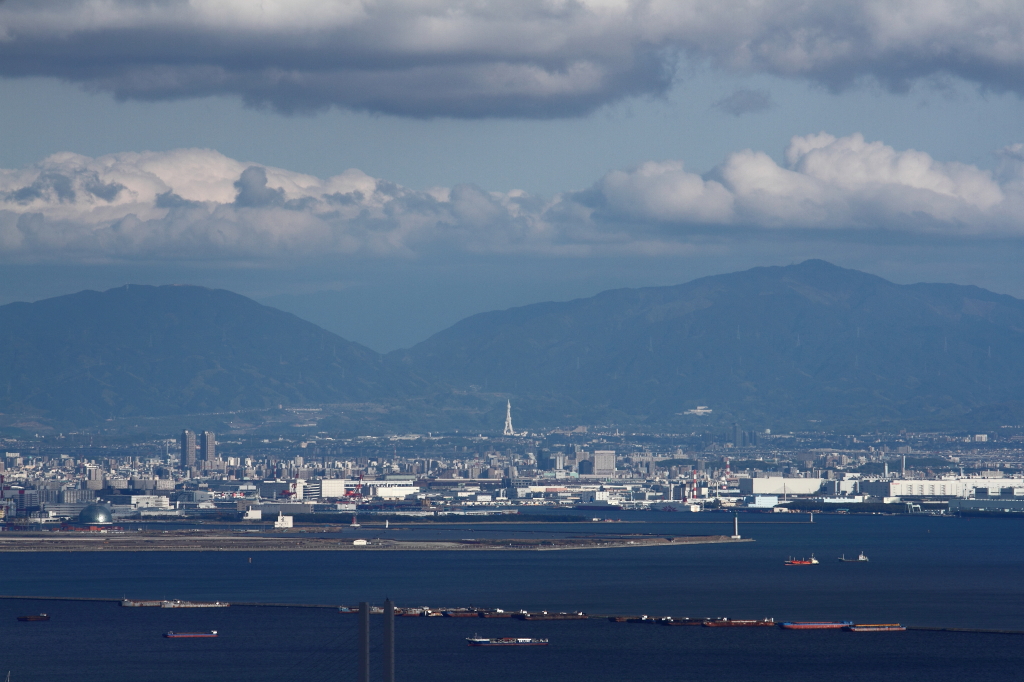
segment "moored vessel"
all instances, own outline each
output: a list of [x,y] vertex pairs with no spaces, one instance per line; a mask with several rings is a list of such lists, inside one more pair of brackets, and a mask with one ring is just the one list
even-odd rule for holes
[[852,632],[882,632],[905,631],[906,627],[898,623],[892,624],[852,624],[845,627],[844,630]]
[[137,600],[125,599],[120,602],[121,607],[160,607],[162,604],[162,600]]
[[550,613],[546,611],[526,613],[517,613],[512,617],[522,620],[532,621],[547,620],[579,620],[588,619],[587,614],[580,612],[568,613],[564,612],[556,613]]
[[757,619],[739,619],[719,618],[717,619],[706,620],[702,623],[704,627],[774,627],[776,624],[773,618]]
[[824,621],[813,621],[809,622],[785,622],[778,624],[781,629],[797,630],[841,629],[853,625],[853,621],[840,621],[836,622]]
[[710,619],[702,618],[694,618],[684,617],[680,618],[672,617],[663,618],[658,621],[659,624],[667,626],[701,626]]
[[227,607],[231,604],[223,602],[202,602],[194,601],[172,600],[165,600],[160,603],[161,608],[212,608]]
[[163,637],[168,638],[214,638],[218,637],[218,631],[214,630],[209,631],[187,632],[177,632],[171,631],[163,633]]
[[549,644],[548,639],[506,637],[508,638],[483,638],[475,635],[466,639],[468,646],[545,646]]

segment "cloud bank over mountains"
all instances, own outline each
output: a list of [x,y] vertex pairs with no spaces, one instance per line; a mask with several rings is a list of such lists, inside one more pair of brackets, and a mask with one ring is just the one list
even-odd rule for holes
[[666,93],[683,65],[704,65],[738,74],[765,74],[802,79],[839,91],[867,77],[894,91],[903,91],[920,78],[955,76],[989,89],[1024,94],[1024,17],[1018,0],[989,0],[967,3],[950,0],[825,0],[494,0],[490,2],[395,0],[268,0],[246,3],[229,0],[14,0],[0,4],[0,77],[56,77],[125,99],[162,100],[229,94],[285,112],[316,110],[332,106],[407,116],[500,117],[550,118],[581,115],[622,98]]
[[201,149],[115,154],[93,158],[62,152],[24,169],[0,170],[0,262],[219,261],[283,263],[357,255],[412,257],[434,253],[567,255],[572,256],[688,252],[711,239],[762,233],[779,235],[862,233],[938,234],[953,238],[1018,237],[1024,233],[1024,153],[1019,143],[1001,151],[1003,166],[995,173],[964,164],[939,162],[921,151],[895,149],[857,134],[841,138],[823,133],[793,138],[781,166],[765,153],[746,150],[733,153],[707,175],[688,172],[681,161],[647,162],[633,169],[612,171],[585,190],[544,198],[518,191],[488,192],[471,185],[415,191],[353,169],[327,179],[235,160],[214,151]]

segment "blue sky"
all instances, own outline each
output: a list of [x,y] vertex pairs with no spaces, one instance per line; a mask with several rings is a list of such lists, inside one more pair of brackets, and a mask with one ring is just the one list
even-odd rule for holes
[[156,0],[0,2],[0,204],[0,303],[131,283],[185,282],[227,288],[288,309],[380,351],[407,346],[475,311],[592,294],[611,287],[671,284],[709,274],[818,257],[901,281],[955,281],[1024,296],[1021,238],[1024,220],[1024,11],[1018,2],[662,2],[531,0],[499,2]]

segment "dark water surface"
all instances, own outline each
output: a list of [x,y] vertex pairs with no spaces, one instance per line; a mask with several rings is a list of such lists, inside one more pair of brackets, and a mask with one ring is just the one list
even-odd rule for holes
[[[483,606],[610,613],[688,616],[773,617],[777,620],[836,619],[928,626],[1024,630],[1024,523],[1009,519],[855,516],[778,517],[741,516],[741,533],[753,543],[556,552],[408,552],[0,553],[0,594],[121,598],[168,598],[335,604],[394,599],[398,605]],[[813,676],[836,680],[1024,680],[1024,635],[923,632],[888,633],[786,632],[776,629],[710,629],[610,623],[606,621],[538,622],[480,619],[398,618],[398,680],[720,680],[806,679]],[[0,675],[10,668],[12,681],[61,679],[91,681],[355,679],[355,618],[326,609],[232,607],[225,609],[134,609],[93,602],[0,600]],[[423,538],[520,536],[527,531],[704,534],[727,532],[727,516],[709,514],[624,514],[620,517],[646,523],[490,527],[481,525],[389,531],[391,535]],[[470,649],[462,639],[475,633],[485,636],[538,636],[552,639],[548,648]],[[221,637],[210,640],[165,640],[164,630],[219,629]],[[784,567],[783,559],[815,553],[819,566]],[[52,614],[49,623],[19,623],[15,616],[41,612]],[[862,549],[872,560],[866,564],[840,564],[838,555],[854,556]]]

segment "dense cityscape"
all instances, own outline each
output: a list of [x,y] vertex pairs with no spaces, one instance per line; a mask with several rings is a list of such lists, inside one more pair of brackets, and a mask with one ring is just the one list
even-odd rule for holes
[[75,433],[3,439],[3,513],[9,527],[36,525],[58,529],[98,501],[110,509],[115,519],[171,520],[182,518],[252,521],[344,512],[382,512],[418,515],[508,513],[530,505],[591,511],[637,509],[692,512],[728,508],[783,512],[801,510],[891,513],[1024,512],[1024,430],[1010,426],[993,433],[775,433],[734,428],[675,434],[628,433],[585,426],[540,433],[501,435],[419,434],[367,436],[317,434],[285,438],[185,430],[176,438],[133,439]]

